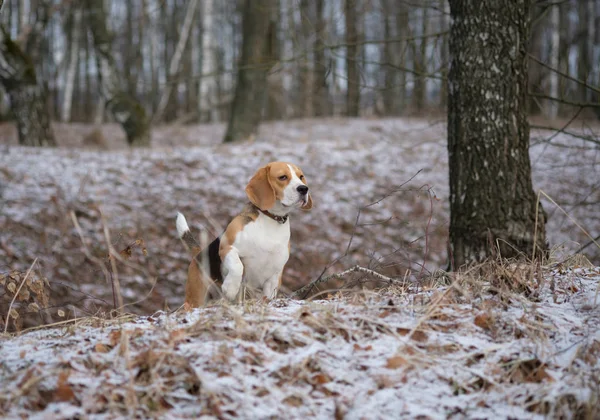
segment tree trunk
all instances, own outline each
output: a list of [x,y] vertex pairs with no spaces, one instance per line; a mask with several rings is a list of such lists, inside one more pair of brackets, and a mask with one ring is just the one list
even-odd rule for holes
[[330,106],[328,96],[327,76],[328,70],[325,53],[323,40],[325,36],[324,0],[314,0],[316,16],[315,25],[315,38],[313,46],[313,70],[314,72],[312,93],[314,116],[325,116],[330,115]]
[[127,141],[130,146],[148,146],[150,142],[150,125],[143,106],[124,89],[119,76],[119,72],[113,56],[111,34],[109,34],[106,21],[107,17],[103,1],[88,0],[87,7],[89,15],[89,22],[95,47],[99,81],[102,95],[106,101],[106,107],[125,131],[127,137]]
[[[560,72],[574,76],[570,70],[569,59],[572,46],[574,41],[571,36],[571,20],[570,16],[572,11],[572,4],[569,2],[560,2],[552,8],[558,9],[559,19],[559,37],[558,60],[558,68]],[[568,91],[577,91],[577,86],[571,81],[564,77],[560,76],[558,82],[558,88],[557,97],[564,97]],[[570,106],[562,103],[558,103],[557,115],[564,116],[570,112]]]
[[[193,20],[196,14],[195,12],[198,0],[190,0],[188,5],[178,41],[172,58],[170,63],[168,76],[171,81],[176,78],[179,71],[180,64],[190,31]],[[171,83],[167,83],[161,95],[157,110],[153,117],[153,123],[161,120],[170,98],[173,87],[176,84],[172,82]]]
[[[299,117],[308,117],[312,115],[312,79],[313,75],[309,56],[307,59],[298,61],[299,73],[299,106],[300,108]],[[298,32],[302,35],[298,37],[301,51],[306,51],[308,56],[311,48],[309,41],[314,32],[314,21],[312,17],[311,9],[314,0],[300,0],[299,6],[300,12],[300,27]]]
[[383,111],[385,115],[393,115],[396,107],[397,95],[397,79],[398,69],[395,68],[397,63],[396,54],[399,49],[398,44],[389,41],[395,37],[393,31],[394,7],[396,7],[394,0],[382,0],[382,15],[384,30],[384,36],[385,42],[382,53],[383,57],[382,61],[384,74],[384,89],[382,93],[383,105]]
[[[560,18],[559,5],[554,5],[550,12],[551,38],[550,65],[551,69],[559,69],[560,41]],[[557,72],[552,71],[550,72],[549,91],[550,96],[557,98],[559,97],[559,76]],[[558,102],[554,101],[547,101],[546,108],[546,115],[551,119],[555,119],[558,114]]]
[[[530,55],[542,60],[544,56],[545,38],[546,9],[537,4],[532,9],[532,19],[530,40],[528,50]],[[543,93],[543,82],[546,69],[538,63],[530,61],[528,75],[528,91],[534,93]],[[529,115],[536,115],[541,114],[542,110],[540,103],[534,95],[529,97],[528,106]]]
[[[398,92],[396,102],[395,113],[400,114],[403,112],[406,105],[406,83],[407,85],[406,76],[406,61],[407,44],[403,43],[404,44],[398,44],[398,48],[402,48],[399,55],[397,65],[399,69],[398,80]],[[396,6],[398,8],[396,14],[396,26],[397,30],[396,32],[400,38],[406,37],[409,32],[409,14],[407,6],[399,2]]]
[[[422,111],[426,104],[427,89],[426,88],[427,59],[426,54],[427,38],[423,37],[418,41],[413,39],[413,54],[415,75],[414,78],[413,102],[414,106],[417,111]],[[428,13],[428,7],[426,6],[421,9],[421,35],[423,36],[427,33]],[[417,50],[417,44],[418,43],[419,47]]]
[[[582,81],[587,82],[590,71],[590,37],[589,14],[590,13],[589,6],[592,0],[580,0],[578,6],[578,32],[577,34],[578,40],[577,44],[578,48],[577,73],[577,78]],[[578,84],[577,86],[579,102],[587,102],[587,95],[588,91],[586,86],[582,84]]]
[[498,255],[504,258],[538,255],[547,249],[545,234],[545,214],[536,199],[532,184],[529,154],[529,128],[526,111],[527,88],[527,44],[530,27],[530,0],[497,0],[493,2],[479,2],[468,0],[450,0],[453,21],[449,46],[452,59],[449,75],[448,143],[450,176],[450,260],[453,268]]
[[359,116],[360,104],[360,92],[359,61],[360,56],[359,53],[357,25],[357,0],[345,0],[346,45],[347,57],[346,56],[347,86],[347,116],[354,117]]
[[49,113],[47,107],[47,89],[37,77],[33,62],[29,56],[25,54],[19,45],[12,41],[4,28],[0,28],[0,81],[9,97],[12,111],[16,120],[19,144],[26,146],[55,146],[56,144],[51,127]]
[[81,30],[81,26],[82,10],[77,7],[73,14],[72,25],[70,33],[70,44],[69,61],[65,79],[65,87],[62,107],[61,118],[62,122],[69,122],[71,119],[71,112],[76,73],[79,61],[79,42]]
[[236,86],[227,131],[223,142],[231,142],[245,140],[256,135],[261,120],[267,89],[267,74],[273,63],[273,48],[272,44],[275,30],[274,14],[276,2],[272,0],[245,0],[242,27],[242,51],[238,70]]
[[[449,66],[448,59],[448,46],[449,36],[447,33],[442,36],[440,59],[442,68],[441,73],[442,81],[441,79],[440,96],[440,106],[446,109],[448,96],[448,70]],[[440,0],[439,7],[442,13],[441,18],[441,31],[447,31],[449,27],[449,6],[446,0]]]
[[206,112],[208,121],[219,121],[219,109],[217,103],[217,70],[216,51],[214,39],[214,0],[204,0],[202,42],[202,67],[201,72],[202,76],[200,82],[199,91],[200,97],[198,102],[200,115]]

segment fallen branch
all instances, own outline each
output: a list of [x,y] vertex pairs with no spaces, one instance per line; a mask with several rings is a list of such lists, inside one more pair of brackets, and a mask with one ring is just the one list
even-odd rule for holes
[[305,292],[307,294],[302,298],[304,299],[309,292],[316,286],[319,284],[324,283],[330,280],[340,279],[351,273],[359,272],[371,275],[376,278],[387,283],[392,284],[395,280],[394,278],[388,277],[370,269],[356,265],[353,267],[342,272],[323,277],[321,276],[307,285],[296,291],[292,294],[293,298]]

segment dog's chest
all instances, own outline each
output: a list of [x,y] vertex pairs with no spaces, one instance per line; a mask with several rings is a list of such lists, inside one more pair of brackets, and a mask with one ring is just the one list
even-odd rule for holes
[[290,226],[288,222],[281,224],[263,214],[259,214],[259,217],[254,221],[246,225],[238,234],[234,242],[234,246],[238,251],[244,266],[244,274],[248,281],[253,283],[257,282],[261,282],[278,273],[282,270],[289,257]]

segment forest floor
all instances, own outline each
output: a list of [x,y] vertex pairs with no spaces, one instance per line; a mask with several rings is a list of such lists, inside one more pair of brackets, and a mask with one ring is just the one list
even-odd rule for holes
[[[99,418],[123,415],[191,417],[204,412],[219,417],[377,417],[399,412],[408,417],[509,417],[598,415],[598,301],[600,248],[588,246],[584,257],[570,258],[574,251],[600,233],[600,148],[591,142],[547,131],[533,131],[531,153],[534,186],[548,215],[547,234],[553,253],[544,267],[481,267],[464,278],[439,276],[445,266],[448,220],[448,170],[444,122],[413,119],[329,119],[267,123],[253,141],[232,145],[222,145],[223,125],[157,127],[150,150],[128,150],[117,125],[103,125],[100,136],[92,135],[94,126],[56,124],[58,149],[30,149],[16,146],[14,127],[0,125],[0,285],[5,289],[0,299],[1,327],[16,285],[25,284],[13,306],[19,329],[50,322],[58,326],[0,338],[0,384],[9,391],[0,398],[0,413],[12,417],[38,412],[41,419],[59,412],[66,417],[95,413]],[[271,160],[288,160],[300,165],[306,174],[315,204],[313,210],[292,216],[292,254],[284,275],[283,298],[267,304],[250,301],[241,306],[217,305],[190,313],[171,312],[181,305],[188,257],[175,233],[175,213],[182,210],[195,232],[202,228],[215,237],[245,202],[244,185],[258,167]],[[379,292],[358,289],[331,295],[326,290],[343,282],[325,284],[313,301],[294,301],[285,296],[325,272],[332,273],[360,264],[396,279]],[[110,320],[115,297],[111,284],[118,278],[128,316]],[[363,273],[346,279],[345,286],[383,286]],[[114,269],[107,258],[109,243],[122,257]],[[35,260],[33,275],[21,281]]]
[[239,305],[216,304],[189,312],[167,313],[160,311],[150,316],[124,316],[111,320],[89,317],[73,323],[35,330],[0,341],[0,414],[3,418],[58,419],[87,418],[238,418],[433,419],[488,418],[521,419],[566,418],[594,419],[600,417],[600,268],[592,268],[583,260],[542,268],[532,265],[483,265],[466,274],[439,278],[428,286],[392,286],[373,292],[336,293],[318,301],[278,299],[268,303],[249,301]]
[[[96,313],[113,305],[113,293],[106,275],[107,231],[114,249],[128,253],[129,266],[120,265],[118,275],[127,309],[140,314],[181,305],[188,255],[176,235],[174,220],[177,210],[185,214],[195,234],[204,226],[211,240],[245,204],[244,186],[259,166],[271,160],[290,160],[304,168],[315,202],[312,212],[298,212],[292,216],[292,253],[284,275],[284,292],[293,290],[319,276],[327,266],[332,273],[361,263],[390,276],[417,278],[447,265],[448,193],[448,171],[444,121],[409,119],[326,119],[265,123],[255,141],[232,145],[221,144],[224,128],[223,124],[163,127],[154,129],[152,149],[128,150],[118,125],[103,125],[101,141],[90,135],[95,126],[72,124],[55,126],[59,149],[36,149],[17,147],[14,126],[0,125],[0,273],[15,270],[26,271],[37,257],[37,271],[50,280],[55,309],[44,314],[47,322],[55,321],[59,305],[70,317]],[[556,201],[558,207],[542,195],[541,200],[549,217],[547,232],[555,259],[571,253],[590,240],[578,225],[594,236],[600,234],[600,147],[560,133],[533,131],[531,152],[534,186]],[[584,250],[591,262],[600,265],[600,248],[591,245]],[[590,129],[583,126],[570,129],[585,133]],[[93,137],[92,147],[85,142]]]

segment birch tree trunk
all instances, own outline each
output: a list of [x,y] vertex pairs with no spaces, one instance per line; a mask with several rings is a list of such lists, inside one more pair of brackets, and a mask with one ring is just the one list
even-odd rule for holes
[[530,28],[530,13],[531,0],[496,0],[492,2],[480,2],[469,0],[449,0],[453,21],[449,46],[452,59],[449,78],[448,143],[450,178],[450,260],[454,267],[496,256],[504,258],[537,256],[547,249],[545,234],[545,215],[533,192],[529,152],[529,127],[526,110],[527,90],[527,46]]
[[[560,10],[558,5],[554,5],[551,10],[550,15],[551,40],[550,38],[551,47],[549,64],[552,69],[559,69],[560,41]],[[559,96],[559,74],[551,70],[549,77],[549,95],[557,99]],[[554,101],[547,101],[546,110],[547,116],[551,119],[558,117],[558,102]]]
[[[406,87],[407,81],[405,67],[406,69],[406,51],[407,49],[406,44],[397,44],[400,49],[397,65],[399,69],[398,80],[398,95],[396,99],[395,112],[397,114],[401,114],[406,106]],[[409,24],[409,14],[407,6],[399,2],[396,6],[397,7],[396,18],[396,32],[400,38],[405,38],[408,34],[410,29]]]
[[213,27],[214,17],[214,0],[204,0],[202,45],[202,63],[201,78],[199,88],[199,111],[200,115],[206,112],[208,116],[208,121],[219,121],[220,117],[217,102],[217,72],[216,51],[214,43],[214,31]]
[[346,69],[347,75],[346,79],[347,87],[347,116],[354,117],[359,116],[360,104],[360,92],[359,61],[360,56],[359,53],[357,25],[357,0],[345,0],[346,45]]
[[98,78],[102,95],[106,101],[105,105],[107,110],[113,115],[115,119],[122,127],[126,133],[127,141],[130,146],[148,146],[150,142],[150,126],[143,106],[125,90],[120,79],[119,72],[112,53],[112,40],[107,27],[107,16],[104,6],[104,1],[94,0],[87,0],[87,9],[96,55]]
[[[444,34],[442,37],[440,60],[442,65],[441,76],[442,76],[440,92],[440,104],[443,109],[447,106],[448,92],[448,81],[447,79],[448,75],[449,61],[448,52],[449,34]],[[442,13],[440,29],[443,31],[447,31],[450,25],[450,13],[449,6],[446,0],[440,0],[439,7]]]
[[239,63],[236,86],[227,131],[223,142],[230,142],[246,140],[255,136],[260,123],[265,102],[267,87],[267,74],[273,65],[273,41],[275,33],[275,14],[277,2],[273,0],[245,0],[242,27],[243,36],[241,57]]
[[[198,0],[190,0],[187,7],[185,16],[178,41],[172,58],[169,67],[169,79],[174,79],[179,71],[180,63],[189,35],[192,23],[196,14],[195,12]],[[174,84],[172,82],[166,84],[160,98],[156,112],[153,117],[153,122],[157,122],[161,120],[164,112],[168,104]]]
[[67,70],[65,80],[65,88],[62,107],[61,118],[62,122],[67,122],[71,120],[71,114],[74,86],[76,73],[79,61],[79,42],[81,30],[82,10],[78,8],[74,11],[73,20],[70,37],[70,48],[68,69]]
[[426,84],[427,80],[426,76],[427,70],[427,61],[426,52],[427,40],[424,36],[427,32],[428,16],[428,8],[426,4],[421,11],[421,35],[423,36],[419,41],[413,39],[413,54],[415,73],[415,78],[413,94],[413,100],[414,106],[417,111],[422,111],[426,104],[427,88]]

